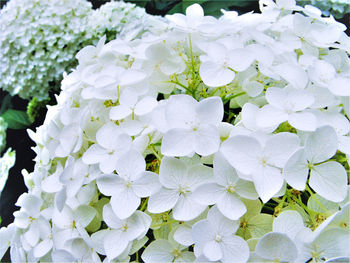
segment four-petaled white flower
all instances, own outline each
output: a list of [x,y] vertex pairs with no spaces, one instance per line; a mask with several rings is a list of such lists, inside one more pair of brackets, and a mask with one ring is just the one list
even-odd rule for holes
[[196,202],[193,196],[193,191],[200,185],[210,181],[212,177],[212,168],[203,165],[199,162],[191,164],[183,160],[170,157],[164,157],[162,160],[159,173],[159,180],[163,187],[156,193],[150,196],[148,203],[148,211],[152,213],[161,213],[173,209],[173,215],[174,219],[179,220],[188,221],[193,219],[200,215],[205,210],[207,206]]
[[97,179],[97,185],[99,189],[104,195],[111,196],[110,204],[115,214],[121,219],[127,218],[136,211],[141,202],[141,198],[150,196],[159,190],[161,186],[159,182],[158,175],[152,172],[145,171],[146,165],[145,160],[139,152],[135,150],[130,150],[117,159],[115,163],[117,174],[108,174],[101,176]]
[[211,261],[220,261],[224,263],[231,263],[233,258],[238,263],[248,262],[249,254],[249,248],[247,242],[239,236],[234,235],[239,226],[239,221],[232,221],[223,216],[219,211],[215,205],[209,210],[207,219],[200,221],[193,226],[192,230],[192,234],[195,245],[194,250],[196,257],[198,257],[203,254],[205,257]]
[[239,178],[235,170],[224,158],[221,153],[217,153],[214,158],[214,177],[215,183],[203,184],[196,189],[193,194],[196,201],[201,204],[208,205],[216,204],[218,209],[223,215],[232,220],[238,220],[247,210],[244,204],[240,199],[240,197],[257,200],[258,196],[253,183]]
[[255,186],[257,192],[264,203],[277,194],[282,187],[284,182],[284,178],[282,174],[282,169],[289,158],[299,147],[299,139],[297,135],[290,133],[279,133],[265,139],[259,137],[255,138],[252,136],[238,135],[230,138],[224,142],[220,150],[229,163],[235,168],[243,174],[250,175]]
[[337,135],[333,128],[329,126],[322,126],[307,137],[304,148],[300,149],[294,153],[286,163],[283,169],[283,172],[286,182],[296,189],[301,190],[305,189],[308,176],[310,169],[310,175],[309,184],[319,195],[333,202],[340,202],[345,199],[347,192],[347,176],[345,168],[339,163],[335,161],[326,161],[335,155],[338,147],[338,142]]
[[161,151],[165,156],[183,156],[192,155],[195,153],[206,156],[214,153],[219,149],[220,141],[220,134],[217,126],[221,123],[223,116],[223,104],[220,97],[210,97],[198,102],[192,97],[188,95],[175,95],[170,97],[165,107],[165,119],[168,126],[168,130],[164,135],[162,142]]

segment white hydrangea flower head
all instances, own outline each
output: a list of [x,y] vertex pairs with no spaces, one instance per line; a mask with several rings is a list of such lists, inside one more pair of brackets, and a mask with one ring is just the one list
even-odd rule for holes
[[18,94],[23,98],[28,99],[36,95],[39,99],[44,99],[48,97],[48,91],[54,83],[59,81],[62,77],[63,72],[75,65],[74,58],[75,53],[84,45],[87,38],[86,33],[87,18],[91,8],[91,4],[85,0],[75,1],[43,1],[33,0],[24,2],[15,0],[10,0],[7,4],[0,12],[1,26],[2,33],[0,38],[1,54],[0,66],[1,86],[13,95]]
[[107,3],[96,10],[92,9],[91,3],[85,0],[72,1],[68,0],[43,1],[33,0],[28,1],[24,4],[17,0],[10,0],[0,13],[1,24],[0,51],[0,74],[1,78],[0,86],[12,95],[18,95],[26,100],[36,96],[39,100],[48,99],[50,88],[58,92],[64,72],[68,72],[77,65],[75,54],[83,47],[96,41],[106,34],[108,40],[114,39],[118,33],[125,38],[132,39],[140,36],[152,27],[152,23],[148,21],[146,11],[132,4],[119,1],[114,1]]
[[[189,6],[185,14],[168,15],[164,21],[150,16],[142,19],[151,28],[144,35],[136,23],[135,29],[114,40],[102,35],[96,45],[87,45],[76,54],[79,64],[62,82],[62,91],[55,106],[50,106],[44,124],[35,131],[29,131],[29,135],[36,143],[34,150],[36,154],[34,172],[23,174],[29,191],[20,197],[14,223],[0,232],[5,237],[0,243],[0,256],[10,247],[12,261],[49,262],[128,262],[142,259],[146,262],[218,262],[300,262],[343,259],[350,256],[345,247],[349,233],[348,175],[349,171],[349,88],[347,84],[350,79],[349,38],[344,33],[344,25],[320,15],[317,9],[298,7],[294,0],[260,0],[261,13],[238,14],[226,11],[221,18],[207,17],[199,4]],[[113,3],[97,11],[115,16],[120,13]]]
[[150,27],[150,23],[148,20],[149,15],[147,15],[144,9],[139,7],[132,3],[125,3],[122,1],[113,1],[115,0],[106,3],[97,9],[92,11],[88,19],[88,27],[91,34],[99,38],[106,35],[108,41],[115,39],[117,34],[123,37],[135,38],[135,37],[139,36],[147,30],[147,27]]

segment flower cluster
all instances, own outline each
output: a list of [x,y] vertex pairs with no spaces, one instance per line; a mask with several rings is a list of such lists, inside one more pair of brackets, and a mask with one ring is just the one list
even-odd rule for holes
[[347,174],[350,136],[349,111],[350,85],[349,38],[344,34],[345,26],[329,18],[323,18],[317,8],[296,6],[295,1],[277,1],[261,0],[261,13],[250,13],[239,16],[236,12],[226,12],[218,19],[205,15],[198,3],[188,7],[185,14],[167,15],[167,24],[159,24],[161,34],[151,33],[131,41],[117,39],[106,43],[104,36],[96,46],[87,46],[78,53],[79,66],[62,80],[62,93],[57,97],[58,105],[50,106],[44,125],[29,133],[37,145],[34,149],[37,154],[34,172],[25,175],[25,182],[29,190],[18,199],[14,223],[0,230],[2,238],[0,257],[10,245],[12,261],[95,262],[128,262],[142,258],[145,263],[174,262],[296,262],[342,260],[349,258],[349,191]]
[[0,152],[5,148],[6,144],[6,136],[7,124],[5,120],[1,117],[0,118]]
[[91,3],[85,0],[29,0],[24,3],[20,0],[11,0],[0,12],[0,28],[1,32],[0,39],[0,87],[14,95],[18,94],[21,98],[28,99],[35,97],[41,100],[49,98],[49,89],[59,89],[63,73],[75,67],[77,63],[74,57],[77,52],[85,46],[96,42],[105,34],[114,38],[117,33],[121,32],[131,19],[143,30],[143,24],[146,14],[144,9],[137,8],[132,4],[126,4],[122,2],[109,2],[98,10],[92,10]]
[[341,18],[345,15],[349,13],[350,13],[350,2],[347,0],[306,0],[308,1],[302,0],[298,1],[301,5],[305,5],[307,4],[315,6],[322,10],[323,14],[327,16],[332,15],[336,17],[337,18]]
[[129,3],[125,3],[121,1],[111,1],[103,5],[98,9],[93,11],[89,16],[88,27],[91,34],[97,37],[97,39],[101,38],[104,35],[106,35],[108,41],[115,39],[117,35],[122,36],[126,36],[127,33],[132,34],[130,31],[135,31],[132,36],[137,36],[135,35],[146,28],[146,23],[148,23],[148,16],[143,8],[138,7],[134,4]]
[[[7,180],[10,168],[12,168],[15,162],[15,151],[11,151],[10,147],[0,158],[0,194],[4,187]],[[6,136],[7,124],[4,119],[0,116],[0,153],[3,151],[6,146]]]

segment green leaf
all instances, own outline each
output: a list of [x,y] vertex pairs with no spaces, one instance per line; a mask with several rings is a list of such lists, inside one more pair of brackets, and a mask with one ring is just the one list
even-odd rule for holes
[[24,111],[10,109],[0,116],[7,122],[8,126],[8,128],[13,129],[24,129],[28,127],[31,123],[29,120],[27,113]]
[[12,104],[11,102],[11,98],[10,94],[8,94],[2,99],[1,104],[0,111],[0,115],[4,113],[5,112],[10,108],[11,108]]
[[183,5],[181,1],[180,3],[176,4],[168,13],[169,15],[172,14],[179,13],[183,13]]
[[229,6],[232,6],[234,2],[228,1],[221,1],[211,0],[213,1],[208,1],[202,4],[202,6],[204,10],[205,15],[218,17],[222,15],[221,9],[229,10]]

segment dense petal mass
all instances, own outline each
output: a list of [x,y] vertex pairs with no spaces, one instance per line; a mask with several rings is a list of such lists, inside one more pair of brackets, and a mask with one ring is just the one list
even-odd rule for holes
[[[188,6],[185,14],[175,14],[162,17],[147,15],[134,5],[113,1],[96,10],[80,11],[70,7],[82,0],[10,0],[0,12],[0,31],[5,30],[0,39],[0,63],[0,86],[12,94],[24,95],[29,80],[17,72],[27,69],[43,81],[30,81],[45,93],[46,74],[65,75],[59,90],[60,78],[49,83],[61,93],[55,97],[58,105],[48,106],[45,122],[34,131],[27,131],[35,144],[35,163],[33,172],[21,171],[28,191],[19,197],[13,223],[0,231],[0,259],[6,261],[9,248],[12,262],[106,262],[185,263],[338,262],[349,258],[349,177],[350,131],[349,112],[350,41],[345,32],[347,28],[324,11],[311,6],[298,7],[295,0],[259,0],[260,13],[239,14],[235,11],[223,11],[221,17],[205,16],[205,13],[214,13],[228,4],[203,3],[203,8],[197,4]],[[0,151],[6,148],[6,129],[29,124],[18,111],[7,109],[9,96],[1,100],[0,135]],[[76,56],[78,65],[74,68],[61,68],[62,57],[71,60],[67,39],[78,40],[85,46]],[[0,158],[0,195],[13,162],[5,156]],[[46,95],[42,92],[28,104],[28,117],[33,120]],[[59,20],[62,15],[80,17],[64,22],[78,30],[61,30]],[[15,42],[23,44],[23,53],[11,53]],[[38,64],[52,61],[54,70],[43,70]],[[54,28],[56,38],[46,32],[50,26]],[[39,30],[37,36],[27,35],[30,30]],[[8,20],[18,25],[14,31]],[[92,29],[80,32],[86,26]],[[1,199],[8,198],[4,191]],[[11,57],[10,65],[5,57]]]

